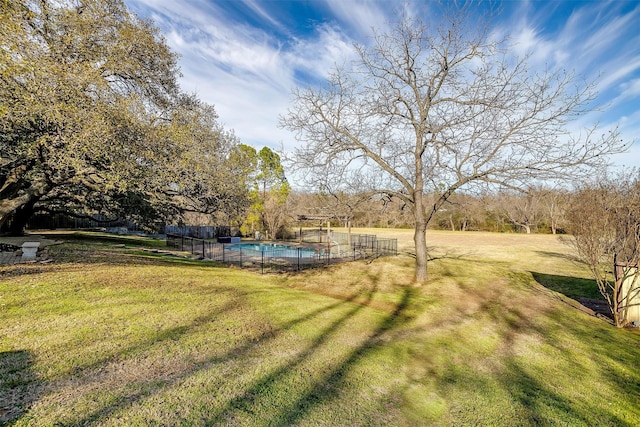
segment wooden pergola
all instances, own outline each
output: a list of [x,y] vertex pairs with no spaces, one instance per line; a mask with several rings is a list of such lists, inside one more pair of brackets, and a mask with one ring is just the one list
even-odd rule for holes
[[330,240],[331,224],[331,220],[337,220],[342,221],[347,223],[348,231],[348,243],[351,244],[351,225],[352,215],[321,214],[313,213],[315,214],[298,214],[297,216],[299,224],[299,229],[300,243],[302,240],[302,221],[320,221],[320,229],[322,232],[322,225],[325,221],[327,225],[327,236]]

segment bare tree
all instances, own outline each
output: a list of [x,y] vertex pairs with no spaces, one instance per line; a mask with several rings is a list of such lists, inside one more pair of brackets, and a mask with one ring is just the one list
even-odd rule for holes
[[434,219],[439,228],[444,229],[466,231],[470,229],[479,229],[484,221],[486,212],[481,198],[462,192],[452,195]]
[[615,325],[619,327],[625,326],[629,320],[629,308],[637,306],[640,299],[640,272],[638,268],[640,260],[640,182],[637,177],[633,179],[623,176],[616,179],[602,179],[596,184],[582,189],[575,194],[567,214],[569,230],[574,238],[567,240],[572,244],[580,258],[588,265],[611,311]]
[[285,230],[287,223],[294,219],[289,215],[290,205],[288,198],[290,190],[289,186],[285,183],[276,188],[272,188],[265,193],[262,205],[263,211],[262,216],[266,230],[270,231],[270,237],[274,239],[285,237]]
[[[427,225],[452,194],[462,188],[485,184],[516,188],[528,187],[530,180],[582,175],[589,167],[602,167],[604,155],[621,151],[624,147],[615,131],[600,136],[593,127],[580,137],[569,133],[566,126],[576,116],[583,113],[594,96],[591,84],[579,85],[571,73],[550,69],[533,72],[525,59],[514,59],[505,42],[492,39],[486,25],[478,25],[467,5],[430,20],[438,23],[431,27],[405,14],[389,33],[374,32],[372,46],[356,46],[357,59],[348,67],[337,67],[324,86],[295,89],[294,105],[281,120],[282,125],[295,133],[302,146],[297,151],[298,163],[324,178],[362,189],[366,187],[401,199],[412,209],[415,225],[414,237],[416,252],[415,279],[419,282],[427,281]],[[432,192],[437,195],[429,203],[425,195]]]
[[541,217],[541,209],[539,205],[539,195],[533,188],[525,192],[515,192],[509,191],[503,192],[498,196],[501,203],[501,210],[507,220],[517,228],[523,229],[526,234],[531,234],[532,229],[536,229]]
[[539,203],[544,220],[547,224],[552,234],[557,234],[559,229],[563,228],[565,221],[565,214],[567,209],[569,198],[569,192],[560,188],[540,188],[536,190],[539,194]]

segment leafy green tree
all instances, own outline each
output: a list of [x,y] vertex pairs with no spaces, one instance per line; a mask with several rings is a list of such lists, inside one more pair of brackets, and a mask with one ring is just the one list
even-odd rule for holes
[[183,211],[207,214],[217,223],[231,223],[248,205],[249,196],[245,183],[246,167],[237,154],[242,151],[242,146],[233,132],[226,131],[219,123],[213,107],[202,102],[194,96],[184,97],[181,108],[174,111],[172,116],[159,134],[165,135],[167,147],[177,142],[183,145],[173,162],[167,166],[169,170],[167,179],[173,179],[169,193],[175,192],[174,200]]
[[280,156],[267,147],[263,147],[258,153],[257,170],[256,180],[258,181],[263,197],[265,197],[268,188],[276,187],[279,188],[287,181],[284,173],[284,169],[281,163]]
[[272,237],[276,237],[281,233],[287,218],[287,214],[286,207],[291,188],[287,181],[281,161],[280,156],[267,147],[263,147],[258,153],[258,165],[256,178],[259,186],[261,195],[257,199],[257,204],[263,229],[270,232]]
[[34,211],[65,212],[79,216],[102,212],[113,218],[126,218],[153,228],[187,212],[223,213],[246,209],[248,194],[240,179],[243,169],[234,168],[231,153],[238,142],[233,133],[223,130],[213,106],[201,102],[196,96],[181,93],[176,82],[179,72],[176,60],[156,28],[130,14],[121,0],[69,1],[0,2],[1,37],[0,52],[0,226],[10,217],[13,232],[20,232]]
[[126,211],[128,207],[144,205],[166,213],[171,204],[167,184],[180,182],[181,162],[188,160],[192,142],[204,139],[185,121],[181,122],[175,118],[188,109],[176,81],[178,74],[177,59],[154,26],[131,15],[121,0],[64,1],[28,0],[24,2],[0,1],[0,226],[11,216],[20,224],[37,208],[97,210],[108,207],[113,211]]
[[249,190],[250,206],[247,212],[245,222],[242,228],[243,234],[249,234],[256,231],[269,232],[274,237],[281,232],[287,219],[286,208],[291,188],[287,181],[281,161],[280,156],[267,147],[263,147],[259,152],[252,147],[240,143],[233,157],[245,166],[245,184]]

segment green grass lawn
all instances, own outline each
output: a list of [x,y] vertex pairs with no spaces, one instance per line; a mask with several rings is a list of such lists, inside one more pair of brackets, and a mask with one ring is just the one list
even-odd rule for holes
[[587,271],[554,236],[476,233],[428,232],[431,248],[430,281],[422,287],[413,287],[410,230],[357,230],[400,239],[400,256],[352,263],[291,275],[264,275],[141,250],[162,247],[156,240],[80,234],[54,236],[67,242],[50,248],[53,264],[0,266],[0,423],[18,426],[145,425],[244,425],[248,426],[421,425],[585,425],[640,426],[640,332],[618,329],[575,308],[572,298],[599,296]]

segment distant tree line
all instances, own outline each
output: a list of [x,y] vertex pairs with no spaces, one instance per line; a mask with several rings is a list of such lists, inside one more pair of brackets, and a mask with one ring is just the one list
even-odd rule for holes
[[[461,231],[479,231],[558,234],[566,232],[566,211],[570,205],[573,195],[571,190],[536,187],[523,192],[510,190],[489,192],[480,195],[461,192],[452,195],[434,215],[434,219],[429,224],[430,229]],[[409,208],[402,200],[389,196],[371,195],[367,192],[350,194],[343,192],[335,194],[294,192],[289,203],[295,212],[309,215],[324,214],[336,217],[333,221],[333,225],[346,225],[346,221],[337,218],[349,218],[353,227],[413,228],[414,219]],[[438,195],[425,194],[425,204]]]

